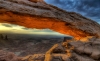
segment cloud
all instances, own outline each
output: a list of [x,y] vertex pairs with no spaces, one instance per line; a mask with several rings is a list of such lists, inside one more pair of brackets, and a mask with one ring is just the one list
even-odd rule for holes
[[4,23],[0,23],[0,33],[12,33],[25,34],[33,34],[46,35],[64,35],[57,32],[53,31],[49,29],[37,29],[33,28],[35,29],[28,28],[21,26],[13,24]]
[[1,25],[3,26],[12,28],[13,26],[10,24],[2,23]]
[[48,29],[32,29],[33,32],[55,32],[55,31]]
[[2,27],[7,28],[14,30],[28,30],[28,28],[25,28],[25,27],[14,24],[4,23],[0,23],[0,27],[4,26]]
[[24,27],[21,29],[25,30],[29,30],[29,28]]
[[5,23],[0,23],[0,30],[25,30],[23,28],[25,27],[13,24]]
[[61,8],[67,11],[71,11],[79,13],[86,17],[96,21],[99,22],[100,20],[100,0],[45,0],[47,3],[57,6],[60,8]]
[[0,27],[2,27],[2,29],[6,28],[4,29],[15,30],[23,30],[33,32],[55,32],[49,29],[37,29],[33,28],[35,29],[28,28],[21,26],[13,24],[4,23],[0,23]]

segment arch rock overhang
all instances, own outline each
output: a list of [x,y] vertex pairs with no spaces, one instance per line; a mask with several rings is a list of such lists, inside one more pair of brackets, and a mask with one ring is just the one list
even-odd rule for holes
[[79,39],[89,36],[93,36],[100,37],[100,25],[94,21],[91,20],[82,16],[82,15],[72,12],[68,12],[63,10],[51,5],[47,4],[42,0],[0,0],[0,22],[3,23],[7,23],[16,24],[30,28],[34,28],[43,29],[48,28],[61,33],[63,34],[67,34],[75,37],[75,39],[79,40]]

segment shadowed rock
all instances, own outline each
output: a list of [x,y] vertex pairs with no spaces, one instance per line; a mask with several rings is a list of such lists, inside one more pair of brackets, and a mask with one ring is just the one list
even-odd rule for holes
[[[72,46],[74,46],[74,48],[73,52],[75,52],[75,55],[78,54],[83,57],[88,57],[94,60],[97,59],[95,60],[100,60],[100,39],[96,39],[92,40],[92,39],[88,42],[75,41],[68,43]],[[98,44],[97,42],[98,40]],[[74,54],[73,53],[73,55],[74,55]],[[84,61],[84,60],[83,59],[83,61]]]

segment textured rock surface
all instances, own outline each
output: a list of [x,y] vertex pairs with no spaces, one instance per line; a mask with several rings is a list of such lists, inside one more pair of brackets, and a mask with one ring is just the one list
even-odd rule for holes
[[7,23],[11,23],[20,25],[31,28],[38,28],[40,29],[49,28],[53,30],[64,34],[68,34],[75,37],[77,39],[78,39],[89,36],[93,36],[100,37],[100,25],[97,23],[87,18],[86,18],[79,14],[72,12],[67,12],[56,7],[45,3],[43,0],[0,0],[0,22],[5,23],[5,22]]
[[[100,61],[100,39],[93,38],[88,41],[90,42],[84,42],[84,43],[80,41],[77,41],[71,40],[66,43],[67,42],[62,42],[64,43],[61,47],[61,44],[55,44],[51,49],[46,52],[46,54],[39,54],[29,55],[25,57],[18,57],[12,53],[11,52],[7,52],[3,51],[0,50],[0,61],[4,61],[2,60],[7,61]],[[59,49],[61,50],[63,51],[59,51]],[[70,48],[73,47],[75,48]],[[56,53],[55,51],[56,48]]]
[[7,52],[0,50],[0,61],[21,61],[21,58],[20,58],[15,55],[13,55],[15,54],[11,52]]
[[100,61],[100,39],[93,38],[89,40],[89,42],[73,41],[68,43],[70,44],[68,45],[74,46],[74,50],[72,51],[75,53],[72,53],[73,56],[77,58],[77,60],[81,60],[80,59],[84,61],[87,61],[85,60],[90,61]]

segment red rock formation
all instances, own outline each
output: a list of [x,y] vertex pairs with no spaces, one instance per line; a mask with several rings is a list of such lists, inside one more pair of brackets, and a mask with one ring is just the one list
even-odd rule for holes
[[93,36],[100,37],[100,25],[97,23],[87,18],[86,18],[79,14],[72,12],[67,12],[56,7],[45,3],[43,0],[0,0],[0,22],[3,23],[9,23],[21,25],[29,28],[36,28],[41,29],[48,28],[61,33],[66,34],[73,36],[77,39],[78,39],[89,36]]

